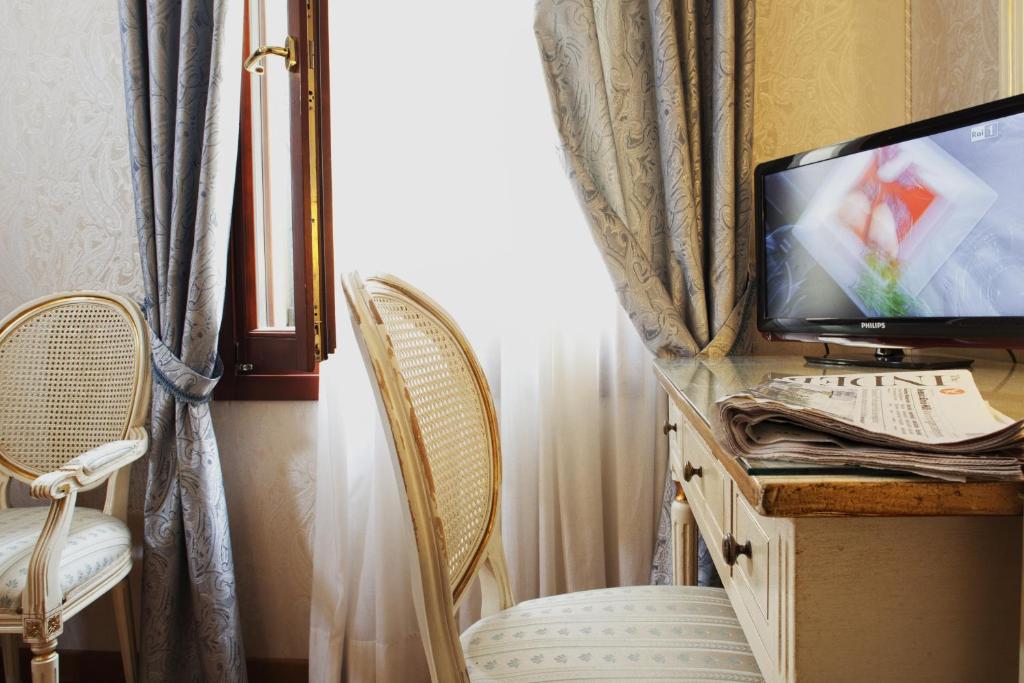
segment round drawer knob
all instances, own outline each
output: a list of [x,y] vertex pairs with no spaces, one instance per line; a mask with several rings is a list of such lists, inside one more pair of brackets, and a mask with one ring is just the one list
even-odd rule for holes
[[684,466],[683,475],[684,482],[689,482],[694,476],[698,477],[702,477],[703,473],[703,467],[693,467],[690,462],[686,462]]
[[677,431],[677,425],[673,423],[666,422],[663,427],[663,434],[668,435],[670,432]]
[[731,532],[725,535],[722,542],[722,550],[725,561],[729,566],[735,565],[740,555],[745,555],[752,558],[752,548],[750,540],[740,545]]

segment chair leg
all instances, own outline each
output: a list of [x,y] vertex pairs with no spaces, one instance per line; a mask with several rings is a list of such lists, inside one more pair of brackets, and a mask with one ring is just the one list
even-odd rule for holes
[[57,641],[52,640],[40,645],[33,645],[31,648],[34,656],[31,662],[32,683],[59,683],[59,657],[56,651]]
[[137,661],[137,650],[129,578],[128,575],[112,589],[112,597],[114,602],[115,618],[125,678],[125,683],[134,683],[137,679],[136,665]]
[[0,636],[0,648],[2,648],[4,676],[4,680],[8,683],[21,683],[19,653],[19,648],[21,641],[20,635],[11,634]]

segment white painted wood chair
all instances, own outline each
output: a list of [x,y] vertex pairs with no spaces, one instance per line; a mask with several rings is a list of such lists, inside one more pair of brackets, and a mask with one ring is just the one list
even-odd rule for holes
[[[32,650],[32,680],[36,683],[58,682],[57,640],[67,620],[108,591],[112,591],[125,675],[129,683],[135,680],[135,641],[128,578],[132,565],[131,542],[126,517],[130,465],[147,451],[148,436],[144,426],[152,396],[147,327],[137,306],[123,297],[97,292],[75,292],[50,296],[28,303],[0,321],[0,625],[6,681],[19,681],[17,646],[22,637]],[[8,488],[11,478],[29,485],[31,496],[50,502],[48,506],[9,508]],[[103,511],[76,506],[77,494],[107,484]]]
[[[404,485],[420,574],[414,594],[421,593],[420,628],[434,683],[567,680],[759,682],[763,680],[728,599],[721,589],[674,586],[645,586],[586,591],[514,604],[500,534],[501,457],[497,421],[488,385],[474,353],[452,319],[422,292],[390,275],[363,280],[351,273],[343,283],[352,321],[376,394],[397,474]],[[483,618],[460,635],[455,611],[475,577],[481,581]]]

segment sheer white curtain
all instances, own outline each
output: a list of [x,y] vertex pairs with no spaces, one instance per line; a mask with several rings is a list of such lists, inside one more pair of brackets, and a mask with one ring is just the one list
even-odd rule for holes
[[[331,15],[335,230],[337,270],[392,271],[431,294],[461,323],[486,368],[500,415],[504,456],[503,535],[517,600],[567,591],[648,582],[665,464],[660,428],[664,413],[646,351],[620,310],[564,172],[532,29],[532,3],[452,0],[444,3],[385,2],[341,4]],[[339,353],[322,368],[310,655],[312,681],[419,681],[427,678],[413,604],[400,498],[368,384],[341,300],[339,308]],[[463,606],[463,621],[475,619],[475,600]]]

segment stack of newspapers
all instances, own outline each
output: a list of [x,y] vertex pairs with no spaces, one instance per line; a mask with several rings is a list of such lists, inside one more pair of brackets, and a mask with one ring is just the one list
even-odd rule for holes
[[715,420],[721,441],[734,455],[752,464],[766,461],[863,468],[907,472],[953,481],[978,480],[1021,480],[1024,457],[1024,420],[1014,420],[993,409],[982,397],[967,369],[875,374],[800,376],[773,379],[748,390],[718,400]]

